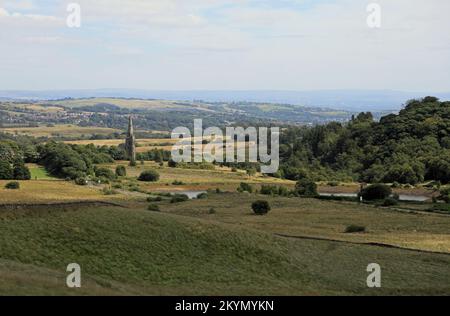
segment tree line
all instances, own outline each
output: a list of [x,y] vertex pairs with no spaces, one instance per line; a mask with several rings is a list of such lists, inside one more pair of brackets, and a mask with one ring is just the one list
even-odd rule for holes
[[374,120],[371,113],[363,113],[353,117],[349,123],[343,124],[335,122],[310,128],[304,127],[292,127],[287,129],[282,133],[280,142],[281,168],[277,176],[295,180],[306,177],[319,181],[323,180],[354,181],[373,183],[383,182],[390,183],[415,184],[428,180],[434,180],[443,183],[450,183],[450,102],[440,102],[436,97],[427,97],[420,100],[412,100],[407,102],[405,108],[397,114],[391,114],[381,118],[378,122]]

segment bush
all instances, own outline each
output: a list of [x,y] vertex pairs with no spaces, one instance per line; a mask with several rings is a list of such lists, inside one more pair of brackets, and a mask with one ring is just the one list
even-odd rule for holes
[[386,207],[398,205],[398,201],[396,199],[392,198],[386,198],[381,205],[381,206]]
[[246,183],[240,183],[240,185],[237,190],[237,191],[243,193],[241,192],[245,192],[252,193],[253,192],[253,188],[250,184]]
[[88,184],[87,180],[84,178],[78,178],[75,180],[75,184],[82,186],[84,186]]
[[117,191],[105,187],[102,191],[104,195],[113,195],[117,194]]
[[113,172],[113,171],[107,168],[99,168],[95,170],[95,173],[96,177],[100,178],[104,178],[109,180],[113,180],[116,179],[116,175]]
[[159,181],[160,177],[159,173],[154,170],[146,170],[141,173],[138,179],[139,181],[150,182],[155,182]]
[[212,214],[210,215],[215,214],[216,214],[216,210],[214,208],[210,208],[209,210],[209,214]]
[[197,199],[206,199],[208,198],[208,194],[206,193],[201,193],[197,195]]
[[181,181],[176,180],[174,181],[173,181],[172,185],[179,186],[180,185],[184,185],[185,183]]
[[189,197],[187,195],[183,194],[178,194],[174,195],[171,199],[170,203],[178,203],[185,202],[189,200]]
[[252,204],[252,209],[256,215],[264,215],[268,213],[271,209],[269,202],[264,200],[260,200],[253,203]]
[[395,181],[391,186],[391,188],[400,188],[403,186],[401,184]]
[[355,225],[351,225],[346,228],[345,233],[361,233],[366,231],[366,227],[364,226]]
[[300,179],[297,183],[295,189],[295,193],[300,196],[315,197],[319,195],[317,190],[317,186],[315,182],[306,178],[302,179]]
[[178,165],[178,163],[171,159],[168,161],[168,167],[172,168],[176,168]]
[[12,181],[14,182],[10,182],[5,185],[5,188],[8,189],[13,190],[20,189],[20,183],[16,181]]
[[125,166],[121,165],[120,165],[116,167],[115,173],[117,177],[123,177],[127,175],[127,171]]
[[246,171],[247,175],[253,177],[251,176],[255,176],[257,172],[257,170],[253,168],[248,169]]
[[158,197],[148,197],[147,200],[149,202],[160,202],[164,199],[160,196],[156,196]]
[[387,198],[391,196],[392,192],[392,189],[388,186],[383,184],[373,184],[363,189],[361,193],[363,200],[369,201],[378,200],[382,200]]
[[345,233],[361,233],[366,231],[366,227],[365,226],[355,225],[351,225],[346,228]]
[[148,207],[148,210],[151,211],[156,212],[160,212],[160,210],[159,206],[154,204],[150,204]]
[[331,181],[326,184],[331,187],[335,187],[339,186],[340,183],[336,181]]

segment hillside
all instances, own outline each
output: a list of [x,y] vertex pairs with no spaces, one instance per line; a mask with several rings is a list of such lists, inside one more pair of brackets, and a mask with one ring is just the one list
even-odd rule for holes
[[28,101],[0,102],[0,123],[5,127],[22,127],[53,124],[70,124],[85,127],[96,127],[126,129],[127,118],[131,113],[135,118],[135,124],[138,129],[149,131],[155,130],[168,132],[179,126],[192,126],[194,119],[201,117],[205,126],[224,126],[232,124],[252,125],[271,124],[283,125],[294,124],[310,125],[332,121],[347,121],[353,113],[325,108],[306,107],[286,104],[256,103],[242,102],[238,103],[193,101],[178,101],[110,98],[89,98],[85,99],[66,99],[51,101]]
[[[242,228],[209,220],[194,219],[182,216],[154,213],[138,209],[89,207],[60,210],[56,207],[50,212],[40,212],[36,210],[27,215],[5,218],[5,210],[1,214],[0,263],[0,294],[76,294],[225,295],[250,295],[385,294],[444,294],[449,292],[449,273],[450,259],[448,255],[430,254],[370,246],[346,244],[324,241],[286,239],[261,231]],[[82,266],[83,287],[79,290],[68,290],[65,286],[65,266],[75,261]],[[383,268],[383,288],[376,290],[368,289],[365,284],[367,274],[365,269],[369,262],[378,262]],[[30,278],[23,279],[25,272],[30,274]]]

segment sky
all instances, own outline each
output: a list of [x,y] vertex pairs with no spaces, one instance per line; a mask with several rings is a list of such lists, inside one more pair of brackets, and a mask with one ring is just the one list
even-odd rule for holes
[[[446,0],[152,0],[53,0],[0,0],[0,90],[86,89],[113,88],[159,90],[268,90],[379,89],[441,92],[450,90],[450,1]],[[68,28],[66,21],[68,16],[67,5],[74,2],[81,6],[81,28]],[[367,6],[372,3],[380,4],[381,11],[381,28],[369,28]]]

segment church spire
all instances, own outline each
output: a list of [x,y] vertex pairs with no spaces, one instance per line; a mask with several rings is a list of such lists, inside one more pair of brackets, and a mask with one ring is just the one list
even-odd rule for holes
[[132,116],[129,116],[129,120],[127,136],[125,144],[125,149],[127,157],[130,161],[130,165],[132,166],[136,165],[136,148],[133,123]]

